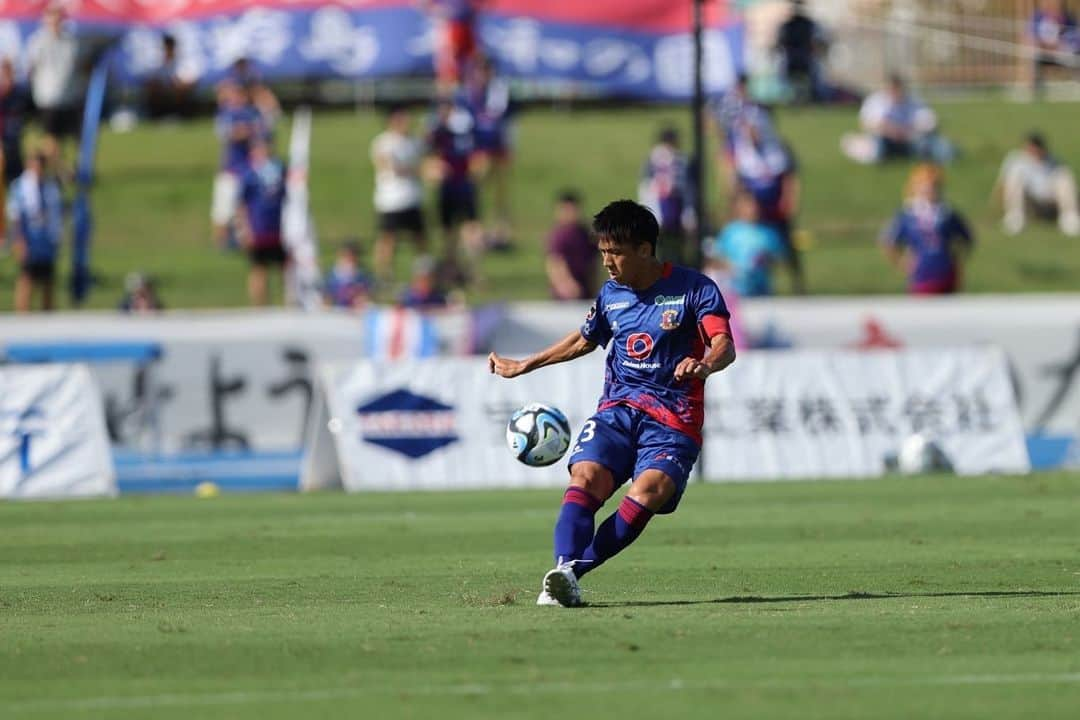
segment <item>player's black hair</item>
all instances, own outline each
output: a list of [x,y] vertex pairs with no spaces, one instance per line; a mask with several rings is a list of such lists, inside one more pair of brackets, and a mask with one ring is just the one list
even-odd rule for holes
[[1047,151],[1047,143],[1044,135],[1040,132],[1036,130],[1033,130],[1026,135],[1025,139],[1027,144],[1029,144],[1037,148],[1044,153]]
[[652,254],[655,255],[659,232],[659,226],[656,218],[648,208],[631,200],[624,199],[611,202],[593,217],[593,233],[598,238],[604,238],[621,245],[637,246],[646,242],[651,246]]
[[572,204],[579,207],[582,203],[580,193],[573,189],[563,189],[556,196],[556,202],[560,204]]

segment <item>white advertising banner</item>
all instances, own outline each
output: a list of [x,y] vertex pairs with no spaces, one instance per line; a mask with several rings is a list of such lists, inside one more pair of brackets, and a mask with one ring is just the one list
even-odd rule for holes
[[1003,353],[997,348],[890,351],[791,351],[748,353],[722,374],[711,378],[707,385],[704,460],[707,479],[773,480],[787,478],[865,477],[883,474],[887,455],[895,455],[906,438],[917,433],[937,443],[960,474],[1017,473],[1029,471],[1024,435]]
[[115,477],[101,397],[88,369],[80,365],[53,365],[40,367],[0,367],[0,497],[13,499],[109,496],[116,494]]
[[[321,374],[327,414],[313,425],[313,436],[308,445],[309,453],[325,458],[326,443],[317,438],[325,422],[331,429],[341,483],[347,491],[527,487],[561,486],[567,482],[565,459],[545,468],[533,468],[517,462],[505,445],[505,428],[512,412],[526,403],[540,401],[556,406],[567,415],[574,435],[595,410],[603,381],[603,354],[599,352],[585,358],[509,380],[489,374],[486,358],[449,358],[393,363],[362,362],[354,365],[324,368]],[[301,484],[305,489],[329,486],[326,464],[307,461]]]

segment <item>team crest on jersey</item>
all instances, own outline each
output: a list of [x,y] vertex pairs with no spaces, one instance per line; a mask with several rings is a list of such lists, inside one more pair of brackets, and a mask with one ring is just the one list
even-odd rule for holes
[[660,326],[662,330],[669,331],[678,328],[679,324],[678,317],[679,311],[672,309],[662,311]]

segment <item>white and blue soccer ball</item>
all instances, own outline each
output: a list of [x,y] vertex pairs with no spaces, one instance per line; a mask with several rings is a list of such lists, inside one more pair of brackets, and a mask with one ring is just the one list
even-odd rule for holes
[[506,442],[511,452],[517,460],[529,466],[540,467],[551,465],[561,459],[569,447],[571,441],[570,426],[566,417],[558,408],[542,403],[530,403],[515,411],[509,421],[506,432]]

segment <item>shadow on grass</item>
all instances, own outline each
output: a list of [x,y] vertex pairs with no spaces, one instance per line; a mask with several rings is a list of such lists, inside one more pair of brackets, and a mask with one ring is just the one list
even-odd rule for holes
[[678,600],[607,602],[589,603],[588,607],[603,608],[685,606],[716,604],[744,604],[871,600],[918,598],[1035,598],[1080,596],[1080,590],[1074,591],[1067,590],[1057,591],[1019,590],[1017,591],[965,591],[876,593],[857,591],[835,595],[748,596],[735,596],[703,600]]

